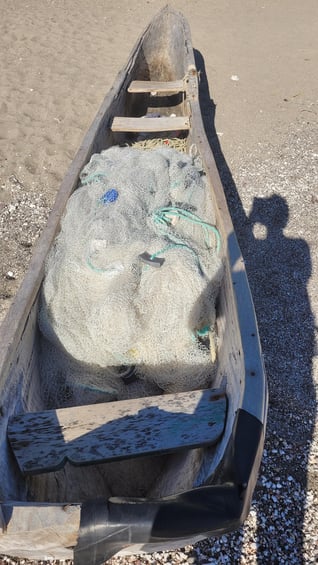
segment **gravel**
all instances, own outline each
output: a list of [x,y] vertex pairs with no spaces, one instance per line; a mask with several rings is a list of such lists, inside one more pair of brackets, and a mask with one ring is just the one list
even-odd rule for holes
[[49,210],[49,204],[45,195],[37,191],[36,187],[28,186],[13,173],[0,185],[0,238],[1,242],[0,253],[0,324],[22,280],[31,257],[34,245],[47,221]]

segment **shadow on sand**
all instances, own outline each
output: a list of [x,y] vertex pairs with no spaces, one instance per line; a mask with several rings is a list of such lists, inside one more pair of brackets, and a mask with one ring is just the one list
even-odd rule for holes
[[[315,391],[312,378],[312,360],[314,353],[314,320],[306,287],[311,273],[311,260],[308,244],[301,238],[286,238],[284,231],[289,219],[289,210],[286,200],[277,193],[267,198],[254,198],[251,213],[246,216],[234,181],[221,149],[214,123],[216,107],[210,97],[203,59],[200,53],[196,51],[196,66],[201,71],[200,102],[207,137],[214,154],[227,199],[234,226],[245,261],[257,316],[269,385],[270,398],[266,442],[261,472],[252,507],[257,524],[256,530],[245,525],[240,531],[211,543],[208,551],[204,543],[204,554],[210,553],[215,562],[240,563],[240,555],[249,558],[243,547],[243,538],[256,544],[257,563],[304,563],[304,519],[306,494],[311,478],[308,460],[315,419]],[[249,523],[253,523],[253,516]]]

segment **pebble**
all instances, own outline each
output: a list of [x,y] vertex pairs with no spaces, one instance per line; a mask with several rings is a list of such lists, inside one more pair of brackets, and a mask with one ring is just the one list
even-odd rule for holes
[[42,192],[36,191],[36,187],[27,186],[23,179],[19,179],[12,173],[1,186],[6,198],[0,209],[0,261],[2,273],[0,277],[0,324],[5,315],[13,292],[16,288],[16,281],[21,281],[31,257],[33,246],[46,223],[50,209],[49,204]]
[[16,278],[13,272],[14,271],[8,271],[6,274],[6,278],[9,280],[15,280]]

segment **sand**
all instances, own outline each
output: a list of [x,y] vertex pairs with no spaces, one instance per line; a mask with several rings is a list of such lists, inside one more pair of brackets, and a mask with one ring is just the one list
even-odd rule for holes
[[[4,314],[20,282],[37,233],[29,208],[33,201],[39,199],[41,228],[45,220],[45,210],[51,206],[62,178],[105,93],[111,85],[117,73],[127,59],[132,45],[151,17],[164,2],[144,1],[60,1],[56,0],[30,1],[15,0],[9,3],[1,0],[1,45],[0,118],[1,122],[0,139],[1,210],[10,202],[12,212],[3,220],[9,222],[9,241],[3,243],[1,257],[0,320]],[[318,80],[315,65],[315,50],[317,43],[313,22],[317,7],[315,0],[307,0],[305,9],[299,2],[287,0],[282,2],[245,0],[238,3],[202,1],[173,1],[173,6],[182,10],[190,22],[194,45],[203,55],[211,92],[216,108],[216,127],[224,154],[233,174],[240,155],[252,154],[258,143],[275,142],[282,138],[290,122],[302,113],[310,122],[316,117],[311,106],[315,101]],[[14,232],[20,213],[23,217],[21,234]],[[21,192],[17,187],[23,190],[24,197],[31,197],[21,206]],[[15,276],[7,283],[8,272]],[[19,235],[20,242],[11,243]]]
[[[204,554],[216,563],[254,563],[263,555],[262,562],[283,563],[314,563],[317,556],[317,439],[315,433],[315,390],[318,380],[317,350],[315,345],[318,303],[317,292],[317,224],[318,198],[317,175],[317,115],[318,111],[317,34],[318,5],[316,0],[242,0],[238,3],[227,0],[177,0],[170,3],[182,11],[190,22],[194,47],[202,54],[213,103],[207,109],[206,119],[210,124],[210,139],[217,152],[217,158],[234,222],[246,260],[258,318],[271,394],[267,443],[262,474],[246,529],[218,544],[218,555],[211,542]],[[1,47],[0,120],[0,320],[4,317],[26,270],[33,246],[45,222],[62,178],[105,93],[128,57],[131,47],[149,20],[165,2],[149,0],[94,0],[90,2],[82,0],[0,0],[0,43]],[[284,214],[284,202],[290,211],[284,229],[271,238],[267,236]],[[285,498],[280,495],[277,483],[290,494]],[[201,562],[199,545],[194,558]],[[274,194],[280,196],[280,201],[271,198]],[[285,396],[286,382],[290,393]]]

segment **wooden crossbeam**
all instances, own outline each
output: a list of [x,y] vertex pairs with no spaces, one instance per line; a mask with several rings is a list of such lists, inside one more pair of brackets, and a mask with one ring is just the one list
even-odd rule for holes
[[80,466],[141,456],[160,454],[214,444],[222,436],[226,418],[226,399],[224,391],[202,390],[105,403],[17,415],[10,419],[8,427],[8,437],[21,471],[26,474],[34,474],[48,472],[60,469],[68,461],[72,464]]
[[154,94],[167,93],[173,93],[185,91],[185,84],[183,79],[178,80],[165,82],[155,81],[132,81],[129,86],[127,90],[131,93],[150,93]]
[[189,118],[184,116],[151,118],[143,117],[136,118],[130,117],[114,117],[111,127],[112,131],[127,132],[142,132],[147,133],[165,131],[172,131],[189,130],[190,128]]

